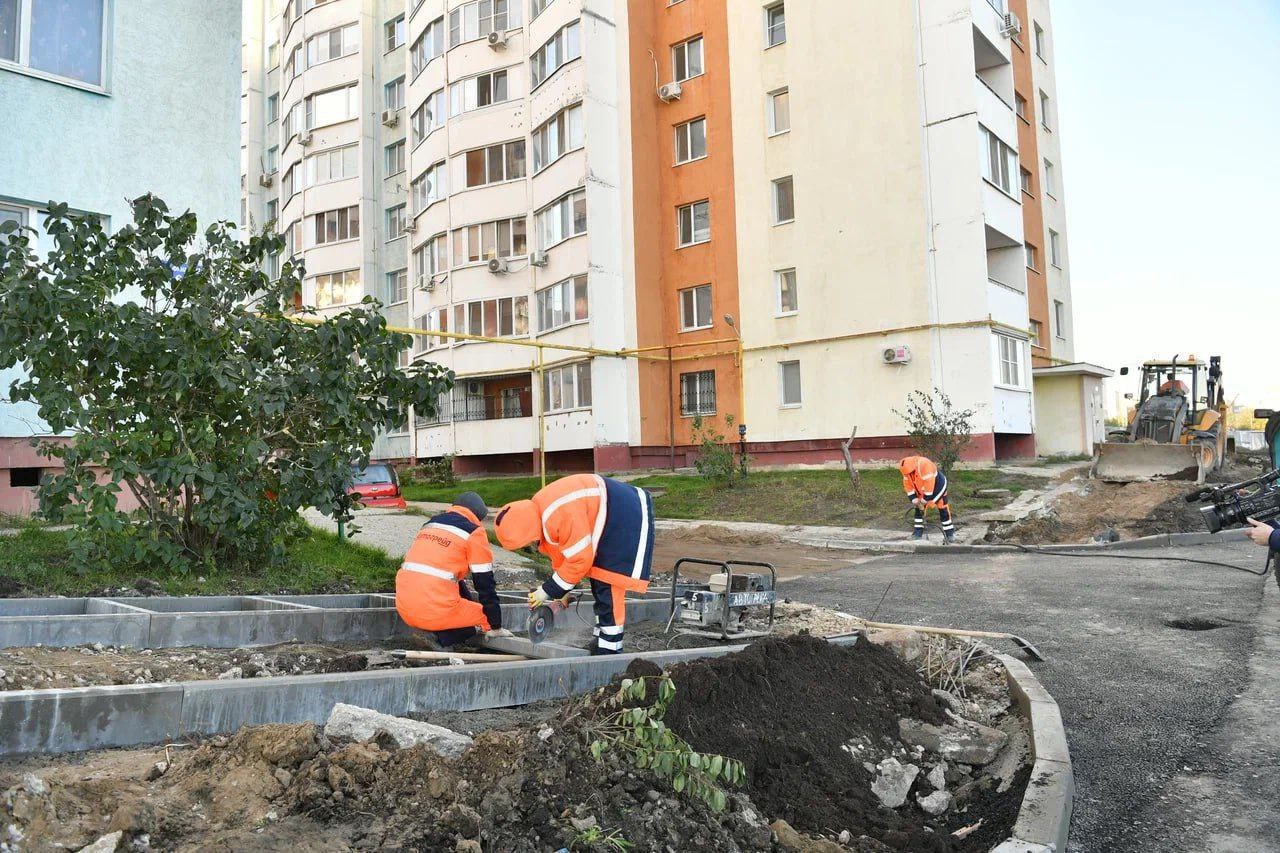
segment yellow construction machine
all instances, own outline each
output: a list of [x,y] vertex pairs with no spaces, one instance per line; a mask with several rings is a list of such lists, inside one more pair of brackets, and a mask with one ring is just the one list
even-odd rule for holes
[[[1202,484],[1209,473],[1220,468],[1225,459],[1227,435],[1227,407],[1221,382],[1220,356],[1212,356],[1207,363],[1190,356],[1184,360],[1176,356],[1171,360],[1151,360],[1142,365],[1140,392],[1127,428],[1110,431],[1105,442],[1097,446],[1091,474],[1096,478],[1114,482],[1133,482],[1153,480],[1192,480]],[[1120,375],[1128,375],[1128,368],[1121,368]]]

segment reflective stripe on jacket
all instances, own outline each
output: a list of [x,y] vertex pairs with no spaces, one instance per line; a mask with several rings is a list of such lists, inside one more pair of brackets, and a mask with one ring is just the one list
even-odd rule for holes
[[936,503],[945,496],[947,485],[946,477],[929,458],[921,456],[904,458],[901,469],[904,490],[909,497],[917,498],[928,504]]
[[540,550],[551,558],[554,574],[544,587],[551,595],[567,593],[585,577],[635,591],[644,591],[648,586],[653,551],[654,529],[652,498],[645,490],[595,474],[579,474],[563,478],[550,484],[533,496],[532,502],[539,515],[542,532]]
[[[396,606],[401,618],[412,627],[434,631],[475,626],[485,630],[501,628],[501,612],[492,570],[493,554],[483,527],[470,510],[460,506],[453,506],[448,510],[429,519],[420,529],[407,553],[396,578]],[[480,602],[471,601],[463,583],[469,572],[472,576]]]

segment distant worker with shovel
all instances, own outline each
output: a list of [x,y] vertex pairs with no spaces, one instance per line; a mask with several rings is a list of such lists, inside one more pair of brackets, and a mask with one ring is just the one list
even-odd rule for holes
[[903,486],[914,507],[914,520],[913,539],[920,540],[925,536],[925,509],[937,507],[941,520],[945,543],[950,544],[955,542],[954,522],[947,496],[948,483],[945,475],[934,462],[923,456],[908,456],[899,461],[899,469],[903,478]]
[[[434,633],[434,641],[429,637],[423,639],[437,650],[454,646],[483,632],[488,636],[512,636],[501,625],[501,610],[492,568],[493,553],[482,523],[489,511],[481,497],[473,490],[461,494],[449,509],[432,517],[423,524],[404,559],[396,578],[396,606],[401,619],[413,628]],[[480,602],[474,601],[464,581],[470,572]]]
[[540,551],[552,560],[553,576],[528,594],[531,610],[567,596],[582,579],[588,578],[595,600],[596,638],[591,647],[592,654],[616,654],[622,651],[625,619],[625,595],[627,591],[642,593],[648,589],[654,538],[652,498],[645,490],[596,474],[576,474],[551,482],[531,498],[507,504],[497,515],[495,527],[499,542],[507,549],[517,549],[538,541]]

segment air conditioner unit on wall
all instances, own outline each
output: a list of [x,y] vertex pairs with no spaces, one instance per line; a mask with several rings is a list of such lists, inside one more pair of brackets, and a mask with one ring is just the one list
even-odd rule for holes
[[297,138],[299,143],[303,146],[307,146],[311,144],[313,140],[313,134],[310,132],[304,132],[299,134]]
[[490,47],[494,49],[500,49],[505,48],[509,40],[508,36],[505,32],[491,31],[487,37],[487,42]]
[[487,267],[489,272],[495,274],[504,274],[508,272],[508,263],[505,259],[497,258],[493,258],[488,261]]
[[483,396],[483,382],[473,380],[466,383],[466,392],[468,396]]
[[882,355],[883,363],[887,365],[906,364],[910,362],[912,357],[909,346],[888,347],[883,350]]
[[394,127],[398,122],[398,112],[395,110],[388,109],[383,111],[381,121],[384,126],[389,127]]
[[539,267],[545,267],[549,260],[549,256],[546,251],[536,250],[529,253],[529,265]]
[[681,98],[682,90],[680,82],[673,82],[661,85],[657,90],[658,98],[664,102],[668,102]]
[[275,170],[267,173],[262,174],[259,179],[259,182],[262,187],[270,187],[274,184]]
[[1004,15],[1003,25],[1001,31],[1002,35],[1006,37],[1012,38],[1021,34],[1021,23],[1018,17],[1015,13],[1010,12]]

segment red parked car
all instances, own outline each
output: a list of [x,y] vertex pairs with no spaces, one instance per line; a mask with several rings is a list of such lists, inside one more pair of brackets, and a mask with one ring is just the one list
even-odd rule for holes
[[397,475],[391,465],[383,463],[371,463],[362,470],[353,465],[352,472],[353,481],[348,490],[348,494],[356,496],[364,507],[384,507],[404,509],[407,505],[401,493]]

